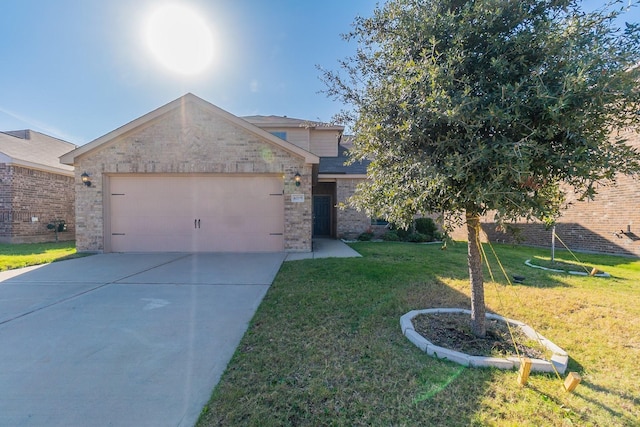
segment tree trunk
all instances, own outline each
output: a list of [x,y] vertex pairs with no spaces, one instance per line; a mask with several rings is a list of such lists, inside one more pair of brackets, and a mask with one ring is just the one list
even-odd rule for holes
[[473,334],[478,337],[486,337],[484,292],[483,281],[482,256],[480,249],[481,242],[479,238],[480,226],[480,219],[478,215],[472,212],[467,211],[466,218],[468,237],[468,262],[471,291],[471,325]]

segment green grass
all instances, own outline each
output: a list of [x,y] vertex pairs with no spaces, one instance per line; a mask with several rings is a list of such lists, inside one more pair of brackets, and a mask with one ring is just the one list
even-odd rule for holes
[[564,392],[562,379],[550,374],[532,374],[526,387],[517,385],[517,372],[467,368],[426,356],[401,334],[398,318],[409,310],[441,306],[469,308],[466,245],[458,243],[441,252],[440,246],[396,243],[357,243],[352,246],[364,256],[357,259],[318,259],[285,263],[253,319],[208,405],[204,408],[198,425],[298,426],[415,425],[455,426],[460,425],[532,426],[631,426],[640,424],[640,389],[636,367],[640,358],[640,260],[596,255],[580,255],[585,261],[614,276],[608,279],[567,275],[529,268],[523,262],[530,257],[547,255],[549,251],[495,245],[507,273],[527,276],[523,285],[507,285],[503,278],[485,283],[487,307],[503,316],[525,321],[571,354],[569,370],[580,373],[583,381],[573,393]]
[[45,243],[15,244],[0,244],[0,271],[8,270],[49,263],[61,260],[84,256],[84,254],[76,254],[75,241],[66,241],[68,242]]

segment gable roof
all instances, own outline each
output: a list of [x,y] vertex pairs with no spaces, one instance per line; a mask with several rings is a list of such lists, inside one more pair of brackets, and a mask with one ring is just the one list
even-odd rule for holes
[[319,157],[293,144],[279,138],[241,118],[234,115],[188,92],[187,94],[173,101],[134,120],[123,126],[76,149],[61,156],[60,161],[69,165],[73,165],[78,157],[98,149],[102,146],[155,120],[162,116],[175,110],[183,108],[186,104],[191,103],[260,137],[292,154],[304,159],[308,163],[315,164],[319,163]]
[[289,128],[293,127],[304,128],[309,128],[321,130],[336,130],[340,131],[344,130],[344,126],[334,125],[327,123],[294,118],[290,118],[286,116],[277,116],[271,115],[269,116],[255,115],[253,116],[242,116],[243,119],[261,128]]
[[338,174],[341,175],[366,175],[368,166],[370,162],[368,161],[359,161],[346,165],[345,164],[349,159],[348,148],[341,144],[338,147],[338,157],[321,157],[318,170],[319,174],[330,175]]
[[0,163],[13,164],[33,169],[43,170],[49,172],[72,176],[74,168],[61,163],[58,157],[77,147],[74,144],[37,132],[30,130],[20,130],[18,131],[12,131],[0,132]]

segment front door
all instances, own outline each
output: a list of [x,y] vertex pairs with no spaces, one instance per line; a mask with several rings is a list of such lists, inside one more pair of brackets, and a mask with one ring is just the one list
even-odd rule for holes
[[331,195],[315,195],[313,198],[313,236],[331,236]]

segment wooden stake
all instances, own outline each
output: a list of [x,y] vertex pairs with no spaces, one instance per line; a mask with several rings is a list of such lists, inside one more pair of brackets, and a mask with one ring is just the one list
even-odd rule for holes
[[565,391],[570,392],[574,391],[577,386],[581,381],[581,377],[578,373],[574,372],[570,372],[566,379],[564,383]]
[[532,364],[531,359],[527,358],[523,358],[521,361],[518,378],[518,383],[522,386],[526,385],[527,383],[531,368]]
[[594,267],[591,271],[589,275],[591,276],[595,276],[598,272],[598,270]]

